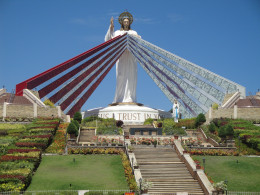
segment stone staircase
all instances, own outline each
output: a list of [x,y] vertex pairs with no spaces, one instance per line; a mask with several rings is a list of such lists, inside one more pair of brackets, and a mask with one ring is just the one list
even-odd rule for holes
[[184,163],[178,158],[177,154],[173,148],[159,147],[156,148],[152,147],[137,147],[137,145],[134,149],[134,153],[142,175],[142,178],[151,181],[153,184],[152,188],[149,189],[149,194],[171,194],[179,192],[187,192],[190,194],[196,195],[196,194],[200,195],[204,194],[197,180],[193,179],[193,178],[187,169]]
[[81,129],[79,140],[79,143],[87,142],[91,142],[94,140],[92,140],[95,135],[95,129]]

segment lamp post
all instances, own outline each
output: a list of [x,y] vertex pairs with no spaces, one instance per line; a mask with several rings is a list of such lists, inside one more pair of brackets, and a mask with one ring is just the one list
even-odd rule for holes
[[226,178],[224,182],[226,185],[226,195],[227,195],[228,187],[227,189],[228,181]]
[[133,161],[134,163],[134,158],[133,157],[131,158],[132,162],[132,167],[131,165],[132,169],[132,173],[134,174],[134,169],[133,165],[134,167]]
[[140,195],[141,193],[142,182],[142,178],[139,179],[140,191]]
[[238,140],[239,148],[239,156],[240,154],[240,136],[238,136]]
[[205,165],[206,161],[205,157],[203,157],[203,162],[204,172],[205,174]]

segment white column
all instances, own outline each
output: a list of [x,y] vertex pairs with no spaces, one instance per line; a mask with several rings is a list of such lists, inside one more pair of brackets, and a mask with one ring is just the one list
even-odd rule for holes
[[237,113],[238,115],[237,110],[237,105],[234,105],[234,119],[237,119]]
[[4,102],[3,107],[3,118],[5,118],[7,114],[7,102]]
[[209,121],[213,120],[212,119],[212,107],[210,107],[209,110]]
[[56,107],[58,111],[58,117],[61,118],[61,107],[60,106],[56,106]]
[[67,119],[66,117],[66,122],[69,122],[70,124],[71,120],[70,115],[66,115]]
[[38,115],[37,110],[37,103],[33,103],[33,108],[34,118],[37,118]]

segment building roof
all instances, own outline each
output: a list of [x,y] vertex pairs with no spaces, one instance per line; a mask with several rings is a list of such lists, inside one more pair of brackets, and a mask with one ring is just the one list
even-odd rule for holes
[[260,99],[252,99],[246,98],[248,99],[239,99],[236,103],[237,106],[240,107],[260,107]]
[[15,96],[14,94],[8,93],[4,93],[0,95],[0,104],[3,104],[5,102],[14,104],[27,105],[29,104],[30,105],[32,104],[28,99],[23,96]]

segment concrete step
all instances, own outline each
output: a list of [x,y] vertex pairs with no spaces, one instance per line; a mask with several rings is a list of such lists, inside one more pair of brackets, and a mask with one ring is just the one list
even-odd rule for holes
[[171,188],[180,187],[180,186],[184,188],[189,188],[200,189],[201,191],[201,187],[199,185],[195,185],[185,184],[187,185],[183,184],[164,184],[166,185],[158,184],[154,184],[154,182],[152,188],[166,188],[164,189],[169,188]]
[[165,176],[166,177],[175,177],[173,178],[178,177],[178,178],[183,177],[185,176],[186,177],[191,177],[191,176],[190,174],[186,172],[185,174],[185,172],[173,173],[172,172],[168,173],[164,172],[160,173],[156,172],[158,173],[147,173],[143,172],[142,175],[142,176],[147,177],[153,177],[153,178]]
[[148,162],[144,161],[138,161],[137,159],[138,164],[141,165],[145,164],[146,165],[162,165],[166,164],[164,165],[170,164],[174,165],[175,164],[185,164],[182,162],[165,162],[159,161],[161,162],[156,162],[146,161]]
[[176,180],[180,179],[184,180],[188,179],[192,179],[192,176],[184,176],[180,177],[168,176],[156,176],[158,177],[152,176],[143,176],[142,174],[143,178],[150,180],[148,181],[153,181],[153,179],[163,180],[164,179],[169,179],[173,180],[176,179]]
[[[165,195],[163,194],[168,195],[173,195],[173,193],[178,193],[176,191],[162,192],[158,191],[152,192],[149,191],[149,194],[155,194],[159,195],[157,194]],[[189,194],[194,195],[204,195],[203,191],[201,194],[200,192],[194,193],[193,192]],[[185,191],[178,191],[181,192],[187,192]]]
[[201,193],[204,192],[200,189],[194,188],[183,188],[179,187],[163,188],[154,188],[152,186],[149,190],[149,192],[154,191],[172,191],[181,192],[179,191],[188,192],[197,192]]
[[147,192],[150,194],[170,194],[178,192],[188,192],[191,194],[204,194],[197,180],[194,179],[189,172],[186,166],[179,158],[176,152],[173,148],[164,148],[142,147],[144,148],[134,147],[134,153],[141,172],[143,178],[148,180],[152,182],[154,186]]
[[174,158],[151,158],[150,159],[144,158],[140,158],[142,159],[138,158],[136,159],[142,162],[150,162],[151,160],[152,159],[153,162],[182,162],[178,159]]
[[182,192],[186,192],[190,195],[197,195],[204,194],[203,191],[195,191],[188,189],[169,189],[163,190],[157,189],[151,190],[153,189],[149,189],[148,193],[151,194],[164,194],[173,195]]

